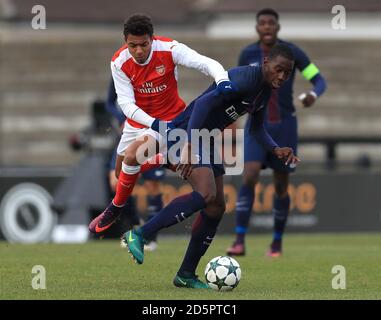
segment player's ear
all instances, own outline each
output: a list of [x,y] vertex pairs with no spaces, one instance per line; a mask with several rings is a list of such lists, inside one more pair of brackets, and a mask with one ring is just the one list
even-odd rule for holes
[[281,26],[278,22],[277,27],[277,32],[276,30],[277,34],[280,30],[281,28]]
[[269,60],[270,59],[266,56],[265,58],[264,56],[263,63],[264,65],[268,64]]

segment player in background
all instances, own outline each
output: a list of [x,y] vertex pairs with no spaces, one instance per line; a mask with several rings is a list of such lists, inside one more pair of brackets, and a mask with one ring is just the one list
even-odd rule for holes
[[[148,214],[148,219],[151,219],[156,213],[162,209],[163,205],[160,182],[165,178],[165,170],[162,166],[143,173],[142,177],[144,181],[144,187],[147,192],[146,199]],[[111,78],[108,89],[106,104],[106,110],[117,120],[120,131],[122,133],[126,118],[117,102],[117,95],[116,93],[113,79]],[[130,197],[126,203],[122,210],[129,217],[133,225],[137,225],[141,224],[139,216],[136,207],[136,202],[134,197]],[[116,148],[109,165],[109,182],[111,190],[115,194],[118,181],[115,170],[117,154]],[[148,242],[144,249],[151,251],[155,250],[157,247],[157,235],[155,234]]]
[[116,172],[118,179],[115,197],[105,210],[89,224],[89,230],[93,233],[100,233],[109,228],[119,215],[131,193],[140,173],[156,167],[161,160],[159,153],[152,163],[144,163],[144,159],[147,159],[156,154],[160,142],[165,143],[157,131],[160,121],[171,121],[185,109],[185,102],[179,97],[177,84],[178,74],[177,66],[181,65],[198,70],[214,79],[220,92],[225,95],[232,90],[226,70],[216,61],[200,54],[183,44],[168,38],[155,36],[151,19],[144,15],[132,15],[124,25],[124,31],[125,45],[118,50],[114,55],[111,62],[111,70],[119,105],[127,118],[117,150]]
[[[279,90],[273,90],[268,106],[268,110],[266,118],[266,126],[269,133],[278,144],[290,146],[297,154],[297,124],[296,111],[293,102],[293,86],[295,75],[295,69],[299,70],[305,79],[311,82],[313,86],[311,91],[301,95],[301,101],[304,107],[311,107],[325,90],[326,83],[318,68],[299,47],[292,43],[281,40],[277,37],[280,27],[278,13],[272,9],[263,9],[256,14],[256,30],[259,37],[259,41],[249,45],[240,53],[239,66],[258,64],[268,55],[271,48],[278,44],[287,44],[291,49],[295,57],[295,67],[290,77]],[[294,172],[295,168],[284,166],[282,161],[264,149],[256,140],[254,135],[250,133],[249,119],[245,126],[244,145],[244,169],[242,185],[240,189],[236,205],[236,239],[232,246],[227,249],[227,254],[233,256],[245,255],[245,236],[247,231],[255,197],[255,187],[259,179],[261,169],[268,167],[272,169],[275,192],[273,200],[273,217],[274,221],[273,232],[273,239],[267,255],[273,257],[279,257],[282,252],[282,238],[289,213],[290,201],[288,192],[289,174]]]
[[[171,127],[186,129],[186,141],[182,150],[180,163],[177,168],[183,177],[187,179],[192,186],[194,192],[175,198],[152,219],[145,223],[142,227],[128,231],[123,235],[122,240],[127,246],[135,261],[141,265],[144,260],[144,244],[151,234],[181,222],[196,212],[201,210],[193,223],[191,237],[184,259],[174,279],[174,285],[178,287],[195,288],[208,288],[208,285],[199,280],[196,274],[197,265],[213,240],[220,221],[225,211],[225,201],[223,189],[223,183],[224,167],[222,162],[214,152],[214,140],[196,139],[192,141],[192,132],[203,129],[207,131],[222,131],[244,114],[249,113],[250,119],[250,129],[254,135],[265,149],[283,161],[284,166],[295,165],[299,160],[293,153],[293,149],[286,147],[279,147],[268,134],[264,125],[264,119],[272,88],[277,89],[288,79],[294,66],[294,57],[290,48],[285,45],[278,45],[272,49],[268,57],[264,58],[263,64],[252,66],[237,67],[229,70],[229,77],[232,82],[233,91],[227,95],[220,94],[214,84],[190,104],[186,110],[171,122]],[[194,147],[199,144],[199,148]]]

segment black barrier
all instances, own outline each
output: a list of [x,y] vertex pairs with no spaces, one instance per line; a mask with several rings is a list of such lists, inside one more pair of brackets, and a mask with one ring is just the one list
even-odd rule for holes
[[[321,172],[311,173],[297,173],[291,177],[289,190],[291,201],[291,209],[287,228],[288,232],[341,232],[364,231],[381,231],[381,199],[380,195],[381,185],[381,173],[367,172],[354,173]],[[271,176],[263,176],[256,189],[256,198],[250,222],[250,232],[267,232],[272,229],[273,221],[271,212],[274,189]],[[225,185],[224,190],[227,210],[219,228],[219,233],[234,233],[235,221],[235,204],[241,181],[241,176],[225,177]],[[191,191],[190,187],[177,177],[170,177],[164,182],[163,189],[164,200],[167,204],[174,197]],[[134,192],[140,211],[145,212],[145,189],[141,186],[137,186]],[[163,230],[163,233],[180,233],[191,229],[191,219],[176,226]]]
[[[299,172],[291,177],[289,192],[291,199],[291,210],[287,227],[288,232],[326,232],[381,231],[381,202],[380,191],[381,172],[364,171],[354,172],[320,171],[313,173],[307,173]],[[95,213],[87,211],[90,206],[96,204],[96,213],[100,212],[107,204],[108,198],[106,185],[107,179],[97,179],[97,184],[106,184],[101,186],[95,200],[94,193],[90,192],[82,195],[88,199],[81,199],[87,204],[77,216],[73,217],[62,212],[58,219],[54,212],[49,212],[48,207],[54,208],[57,204],[53,200],[57,190],[61,190],[73,175],[66,170],[30,170],[14,169],[16,170],[0,171],[0,227],[4,236],[4,228],[14,228],[15,224],[9,227],[5,225],[9,220],[9,216],[17,217],[18,226],[19,230],[27,231],[43,219],[50,222],[46,232],[35,236],[38,241],[49,241],[48,235],[55,224],[77,225],[80,217],[82,227],[87,231],[87,224]],[[268,232],[272,229],[273,221],[271,212],[274,189],[269,175],[262,175],[256,190],[256,198],[250,222],[249,232],[259,233]],[[241,181],[241,176],[226,176],[224,187],[227,211],[219,228],[219,233],[233,233],[235,225],[235,204]],[[162,187],[163,197],[165,205],[175,197],[191,191],[191,187],[182,180],[176,176],[168,176]],[[134,191],[139,212],[144,216],[146,211],[146,189],[139,183]],[[161,231],[165,234],[180,234],[190,232],[193,217],[177,225]],[[16,206],[6,207],[12,196],[20,201],[17,216],[8,210]],[[64,197],[70,205],[73,201],[73,197]],[[94,176],[87,175],[90,180],[94,182]],[[120,230],[109,236],[116,237]],[[11,241],[19,241],[17,237]],[[74,194],[78,193],[74,187]],[[126,223],[122,220],[119,224]],[[82,181],[85,176],[81,175]]]
[[56,213],[52,208],[54,190],[69,173],[68,169],[58,168],[2,168],[0,171],[0,238],[4,238],[13,242],[27,242],[29,243],[50,241],[52,232],[57,223],[58,217]]

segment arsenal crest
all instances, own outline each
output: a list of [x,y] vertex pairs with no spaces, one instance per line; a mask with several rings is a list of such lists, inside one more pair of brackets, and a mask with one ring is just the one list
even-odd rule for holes
[[160,75],[164,75],[165,73],[165,66],[163,65],[158,66],[156,68],[156,72]]

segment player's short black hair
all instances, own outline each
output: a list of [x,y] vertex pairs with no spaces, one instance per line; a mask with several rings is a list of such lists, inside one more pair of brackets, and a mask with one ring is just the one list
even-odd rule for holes
[[279,18],[279,15],[274,9],[268,8],[264,8],[257,12],[256,17],[257,22],[259,18],[262,15],[271,15],[275,17],[278,22]]
[[278,56],[281,56],[289,60],[294,61],[295,59],[294,53],[293,52],[289,46],[285,44],[277,44],[271,49],[268,56],[269,60],[272,60]]
[[150,17],[142,14],[134,14],[128,18],[124,24],[124,35],[126,38],[128,34],[131,34],[136,36],[140,36],[148,34],[151,38],[152,36],[154,31],[152,21]]

